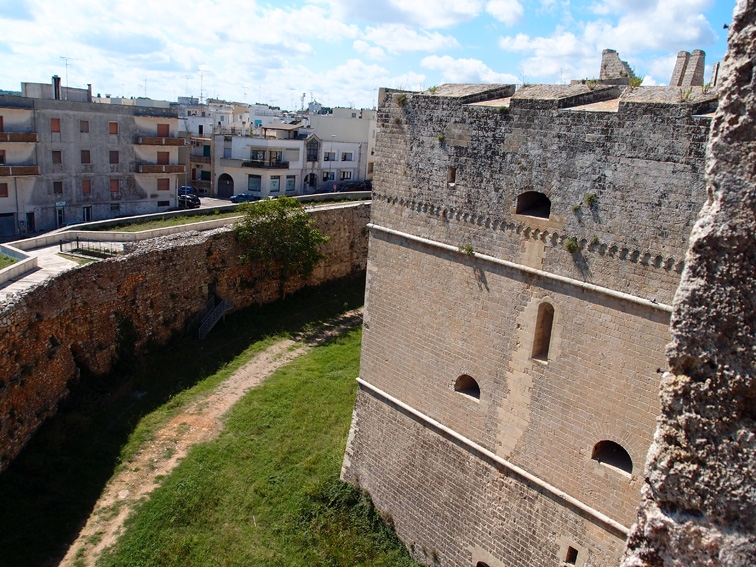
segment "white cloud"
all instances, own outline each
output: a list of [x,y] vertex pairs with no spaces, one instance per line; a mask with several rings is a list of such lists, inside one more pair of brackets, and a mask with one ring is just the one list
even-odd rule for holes
[[600,52],[580,39],[572,33],[557,29],[553,37],[539,37],[531,38],[523,33],[513,37],[501,37],[498,44],[503,50],[523,53],[530,56],[524,59],[521,64],[524,81],[528,82],[534,78],[545,78],[549,81],[569,82],[570,79],[590,78],[598,75],[601,57]]
[[364,34],[364,38],[391,53],[405,53],[415,51],[437,51],[458,46],[457,40],[451,36],[442,35],[438,32],[430,32],[423,30],[416,30],[403,25],[389,24],[377,27],[367,28]]
[[401,0],[310,0],[322,4],[327,4],[338,19],[345,20],[357,20],[373,23],[391,23],[417,26],[428,29],[447,27],[473,19],[481,13],[485,0],[435,0],[431,2],[420,2]]
[[508,74],[495,72],[481,61],[476,59],[455,59],[449,56],[441,57],[434,55],[423,58],[421,62],[422,67],[433,70],[440,71],[443,80],[453,83],[500,83],[509,84],[518,83],[519,81],[515,76]]
[[374,60],[382,60],[386,59],[386,55],[383,49],[379,47],[371,46],[368,42],[361,40],[356,40],[353,44],[353,48],[359,53],[365,56],[369,59]]
[[522,22],[524,12],[523,7],[518,0],[489,0],[485,8],[486,12],[493,16],[493,17],[509,26]]

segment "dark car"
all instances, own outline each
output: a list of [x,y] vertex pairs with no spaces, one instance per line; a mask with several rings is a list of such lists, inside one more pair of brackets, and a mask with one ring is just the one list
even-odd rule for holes
[[183,208],[190,209],[199,208],[201,204],[200,199],[195,195],[178,195],[178,207]]
[[229,199],[234,203],[238,203],[251,202],[260,200],[259,196],[248,193],[242,193],[234,195]]
[[339,192],[364,191],[369,190],[366,185],[366,181],[348,181],[340,184],[337,190]]
[[181,186],[178,190],[178,195],[193,195],[197,196],[198,194],[197,189],[191,186]]

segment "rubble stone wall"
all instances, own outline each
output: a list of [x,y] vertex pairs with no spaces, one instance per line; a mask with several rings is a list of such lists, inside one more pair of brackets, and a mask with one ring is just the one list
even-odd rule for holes
[[[254,265],[240,263],[241,249],[231,229],[219,229],[203,233],[189,232],[144,242],[126,256],[89,264],[67,271],[0,306],[0,469],[5,468],[47,416],[54,415],[59,400],[66,395],[68,383],[83,369],[96,374],[108,373],[122,352],[135,353],[164,343],[174,334],[183,332],[187,324],[204,306],[210,293],[233,302],[235,310],[278,299],[280,287],[277,281],[263,280],[256,276]],[[291,281],[287,287],[289,294],[306,285],[315,285],[362,272],[366,267],[369,203],[313,212],[318,228],[333,240],[322,248],[327,256],[307,281]]]

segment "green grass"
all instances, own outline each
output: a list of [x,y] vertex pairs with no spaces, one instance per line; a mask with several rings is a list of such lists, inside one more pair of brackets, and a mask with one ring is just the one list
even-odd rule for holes
[[6,268],[16,262],[14,258],[7,256],[3,254],[0,254],[0,269]]
[[201,395],[271,342],[303,331],[342,312],[363,305],[364,279],[338,281],[319,288],[308,288],[280,302],[231,314],[202,342],[178,336],[167,345],[154,348],[151,354],[105,376],[82,375],[78,382],[69,384],[70,395],[59,404],[59,413],[44,424],[0,478],[0,566],[11,565],[15,567],[57,565],[75,538],[108,480],[145,439],[149,439],[156,428],[195,396]]
[[391,530],[385,526],[366,495],[338,480],[356,389],[355,378],[358,374],[361,332],[356,330],[314,350],[281,369],[234,407],[222,435],[213,442],[196,446],[130,520],[116,548],[101,558],[97,567],[139,567],[261,565],[302,566],[381,566],[416,565]]
[[113,232],[136,232],[184,225],[213,220],[235,217],[240,215],[235,212],[225,212],[227,213],[208,214],[188,216],[179,216],[133,224],[119,225],[102,230]]

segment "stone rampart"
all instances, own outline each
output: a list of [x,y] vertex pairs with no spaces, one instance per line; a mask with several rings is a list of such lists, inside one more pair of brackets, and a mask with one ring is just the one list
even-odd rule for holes
[[[240,263],[239,257],[242,252],[230,228],[203,233],[189,232],[139,243],[129,255],[71,269],[0,306],[0,469],[5,467],[44,420],[55,413],[58,401],[66,395],[68,383],[83,370],[97,374],[108,372],[123,354],[137,354],[167,341],[174,333],[183,331],[188,321],[204,307],[210,293],[231,301],[237,309],[278,299],[279,283],[258,278],[252,265]],[[332,239],[323,249],[327,256],[307,281],[290,281],[287,292],[357,273],[365,269],[367,253],[367,225],[370,212],[370,204],[356,204],[312,213],[320,229]]]
[[418,560],[431,565],[468,567],[617,565],[640,495],[644,462],[659,413],[658,384],[665,361],[671,303],[683,266],[688,237],[706,193],[704,186],[704,152],[716,97],[699,89],[681,101],[679,89],[575,85],[528,86],[515,93],[503,86],[444,86],[427,93],[384,92],[380,108],[360,382],[342,476],[369,491],[379,509],[393,517],[398,533]]

